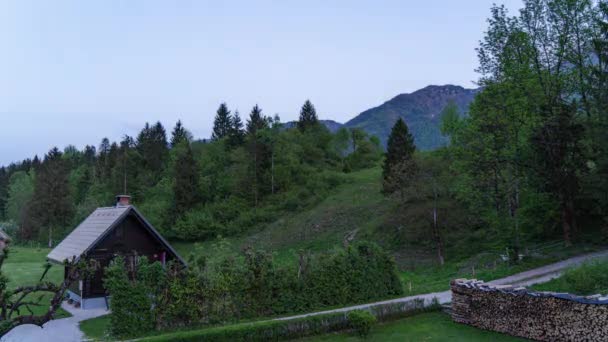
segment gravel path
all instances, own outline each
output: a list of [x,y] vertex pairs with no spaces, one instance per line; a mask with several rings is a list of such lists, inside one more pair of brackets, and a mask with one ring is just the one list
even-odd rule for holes
[[[558,262],[523,272],[503,278],[490,281],[488,283],[500,285],[507,285],[528,286],[546,282],[557,277],[566,269],[594,259],[608,258],[608,250],[586,254],[574,257]],[[277,320],[286,320],[324,314],[339,312],[345,312],[360,309],[365,309],[377,305],[412,301],[418,299],[424,299],[426,305],[430,305],[435,297],[442,304],[451,302],[451,291],[444,291],[399,298],[342,308],[287,317],[277,318]]]
[[[73,315],[72,317],[54,320],[45,324],[43,329],[32,325],[19,326],[3,337],[0,342],[78,342],[83,341],[84,337],[78,326],[80,321],[107,314],[107,310],[84,310],[76,309],[64,303],[62,307]],[[560,275],[565,269],[593,259],[608,258],[608,250],[599,252],[581,255],[548,265],[489,282],[493,284],[507,284],[523,286],[527,286],[548,281]],[[446,291],[399,298],[372,303],[300,315],[278,318],[278,321],[336,312],[343,312],[371,307],[375,305],[393,303],[406,302],[418,299],[424,299],[427,305],[431,303],[433,298],[437,298],[441,304],[451,302],[451,291]]]
[[108,311],[103,309],[81,310],[73,307],[64,302],[61,307],[72,314],[71,317],[53,320],[46,323],[42,328],[32,325],[26,325],[18,326],[0,339],[1,342],[79,342],[84,340],[84,335],[79,328],[79,322],[91,318],[97,317],[108,313]]

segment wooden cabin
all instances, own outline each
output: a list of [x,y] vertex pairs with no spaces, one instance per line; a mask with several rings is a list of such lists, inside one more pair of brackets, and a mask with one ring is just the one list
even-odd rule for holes
[[152,261],[160,261],[163,265],[170,260],[175,260],[186,265],[184,261],[170,245],[133,205],[129,203],[130,197],[126,195],[118,195],[116,207],[106,207],[98,208],[92,213],[47,255],[49,261],[62,264],[67,260],[84,258],[96,260],[99,267],[95,274],[72,284],[68,292],[69,299],[81,304],[81,309],[87,309],[108,307],[108,293],[103,285],[104,270],[115,256],[121,255],[129,260],[137,257],[146,256]]

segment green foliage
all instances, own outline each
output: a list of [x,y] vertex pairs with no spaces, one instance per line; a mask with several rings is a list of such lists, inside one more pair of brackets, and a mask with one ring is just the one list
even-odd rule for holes
[[542,291],[565,292],[580,295],[608,294],[608,262],[591,262],[568,270],[561,276],[546,283],[533,286],[533,289]]
[[358,243],[343,250],[310,259],[300,258],[298,265],[277,265],[270,254],[261,250],[247,249],[239,258],[229,257],[210,265],[203,259],[192,260],[188,270],[179,269],[176,265],[170,265],[164,269],[156,262],[151,264],[142,259],[133,270],[131,261],[126,263],[122,257],[117,258],[107,270],[105,284],[112,295],[110,325],[112,335],[118,337],[136,336],[150,330],[201,324],[228,322],[238,319],[260,317],[308,311],[331,306],[370,301],[402,294],[402,285],[397,275],[394,262],[390,256],[375,245],[367,243]]
[[63,155],[57,148],[53,148],[46,154],[43,162],[38,169],[34,182],[34,192],[31,200],[28,204],[24,218],[21,222],[22,226],[21,237],[27,240],[37,238],[42,240],[47,239],[50,248],[53,244],[53,240],[58,234],[58,230],[66,226],[69,222],[73,214],[73,206],[68,178],[70,165]]
[[347,329],[348,325],[343,313],[314,316],[298,319],[282,321],[268,321],[249,323],[245,323],[234,325],[173,333],[145,338],[140,341],[150,342],[173,341],[185,342],[190,341],[255,341],[284,340],[300,338],[308,336]]
[[24,171],[19,171],[12,174],[9,180],[6,207],[6,218],[15,222],[22,222],[22,216],[28,202],[30,201],[34,191],[34,173],[32,169],[31,175]]
[[213,128],[212,139],[219,140],[229,136],[233,128],[232,118],[225,102],[219,105],[214,121]]
[[186,142],[174,148],[171,152],[175,154],[173,169],[174,176],[173,191],[174,198],[172,202],[174,206],[174,212],[176,217],[180,216],[197,205],[201,200],[199,176],[199,171],[198,166],[195,160],[189,143]]
[[204,208],[193,210],[188,212],[177,220],[173,229],[175,236],[176,237],[183,240],[204,240],[212,238],[224,232],[224,227],[220,222],[216,221],[210,212]]
[[175,147],[179,145],[184,143],[188,143],[189,144],[192,140],[192,136],[190,132],[183,126],[181,120],[178,120],[172,132],[171,142],[170,140],[171,147]]
[[372,327],[376,324],[377,320],[375,316],[368,311],[362,310],[356,310],[348,312],[347,317],[350,325],[353,330],[362,338],[367,338],[370,332]]
[[112,295],[110,302],[110,332],[113,336],[121,338],[142,335],[154,329],[156,312],[158,307],[155,302],[158,298],[153,296],[159,294],[158,289],[163,286],[163,271],[158,262],[151,265],[143,258],[139,260],[141,264],[130,273],[136,278],[131,280],[127,268],[136,260],[132,258],[126,259],[118,255],[105,270],[104,286]]
[[411,160],[415,149],[414,141],[412,136],[409,132],[408,127],[402,119],[398,119],[393,127],[388,140],[387,148],[383,168],[383,178],[384,182],[383,185],[384,191],[388,193],[392,192],[390,186],[389,178],[393,176],[393,170],[397,165],[405,162]]
[[440,115],[441,121],[441,127],[440,125],[441,133],[445,136],[451,136],[457,133],[462,123],[460,114],[457,105],[451,100],[442,111]]
[[297,123],[297,128],[304,132],[307,128],[313,127],[319,124],[315,108],[310,100],[306,100],[300,111],[300,115],[299,119]]

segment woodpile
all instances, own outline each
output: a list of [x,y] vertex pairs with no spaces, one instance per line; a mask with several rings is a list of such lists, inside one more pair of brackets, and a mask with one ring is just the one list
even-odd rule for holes
[[560,293],[530,291],[525,288],[501,285],[492,285],[479,280],[456,279],[451,282],[452,298],[452,319],[456,322],[466,324],[480,328],[540,341],[608,341],[608,298],[597,295],[583,297]]

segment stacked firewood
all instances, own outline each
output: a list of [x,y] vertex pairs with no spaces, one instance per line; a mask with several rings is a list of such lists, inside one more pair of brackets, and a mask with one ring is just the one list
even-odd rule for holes
[[452,297],[452,319],[456,322],[470,325],[480,328],[541,341],[608,341],[608,298],[598,295],[582,297],[550,292],[534,292],[521,287],[494,285],[475,280],[458,279],[451,281]]

